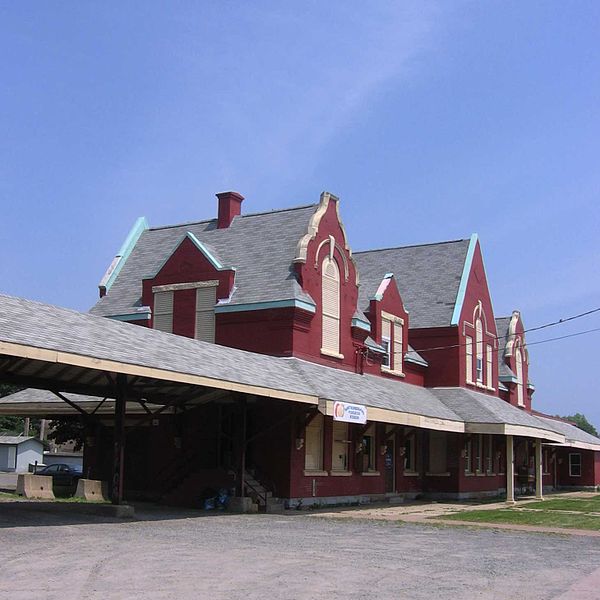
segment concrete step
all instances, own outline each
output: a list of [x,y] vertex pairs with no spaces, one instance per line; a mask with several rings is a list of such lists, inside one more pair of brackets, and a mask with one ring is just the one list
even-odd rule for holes
[[393,505],[403,504],[405,502],[405,498],[403,495],[397,494],[399,495],[394,495],[390,496],[387,498],[387,502],[392,505]]

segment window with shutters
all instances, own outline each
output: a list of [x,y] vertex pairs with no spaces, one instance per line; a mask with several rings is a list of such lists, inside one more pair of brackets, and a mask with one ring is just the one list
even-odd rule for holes
[[323,441],[324,419],[323,415],[319,413],[314,417],[306,428],[305,433],[305,471],[322,471],[323,467]]
[[429,464],[428,473],[432,475],[447,474],[447,437],[445,432],[431,431],[429,433]]
[[196,339],[212,343],[215,341],[215,314],[214,309],[216,302],[216,286],[198,287],[196,291],[195,337]]
[[382,371],[390,373],[395,375],[404,376],[403,369],[403,329],[404,323],[403,319],[388,313],[382,311],[382,345],[387,351],[382,364]]
[[322,345],[321,352],[325,354],[334,356],[339,358],[343,358],[340,352],[340,276],[339,269],[335,261],[327,256],[322,264]]
[[337,421],[333,421],[332,452],[332,471],[343,472],[348,471],[348,448],[349,444],[348,435],[348,423]]
[[524,393],[523,370],[523,362],[521,350],[520,348],[517,348],[515,355],[516,366],[517,390],[517,402],[519,406],[524,406]]
[[153,328],[165,332],[172,333],[173,329],[173,291],[154,292],[153,324]]
[[493,351],[492,346],[488,344],[486,347],[486,360],[487,364],[486,373],[486,386],[489,388],[494,388],[493,381]]
[[471,336],[465,336],[466,366],[466,383],[473,383],[473,340]]

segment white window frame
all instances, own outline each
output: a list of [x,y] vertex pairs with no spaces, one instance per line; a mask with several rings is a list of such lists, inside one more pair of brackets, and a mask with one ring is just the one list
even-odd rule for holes
[[473,370],[474,366],[473,359],[473,340],[472,336],[465,335],[465,354],[466,382],[472,384],[474,383],[473,378]]
[[[368,428],[363,435],[363,452],[368,458],[368,464],[363,472],[376,472],[377,470],[376,436],[376,428],[373,422]],[[369,438],[369,442],[365,443],[365,438]]]
[[494,383],[493,376],[493,349],[491,344],[486,344],[486,385],[489,389],[493,389],[496,387],[492,384]]
[[[333,257],[328,256],[323,260],[321,273],[322,295],[321,301],[322,331],[321,354],[338,358],[345,358],[341,352],[341,286],[340,269]],[[329,300],[326,296],[328,288],[326,282],[333,286],[331,291],[336,297]],[[329,267],[333,267],[333,276],[327,273]]]
[[[582,454],[580,453],[569,453],[569,476],[572,477],[581,477],[582,475]],[[574,467],[572,460],[576,455],[579,458],[578,463],[579,473],[575,474],[573,472],[573,465]]]
[[394,375],[400,377],[404,377],[403,366],[403,334],[404,320],[396,315],[382,311],[381,317],[382,321],[382,342],[387,342],[387,353],[389,364],[381,367],[382,372]]
[[517,381],[516,385],[517,389],[517,402],[518,406],[525,406],[524,390],[523,371],[523,358],[522,353],[520,347],[517,347],[515,353],[516,375]]
[[[304,468],[305,472],[314,473],[323,471],[323,454],[324,426],[324,415],[320,413],[317,413],[305,429],[305,457]],[[317,457],[316,464],[312,465],[307,464],[308,457],[312,455]],[[315,433],[314,440],[316,448],[309,448],[309,446],[312,442],[313,438],[312,433]]]
[[478,384],[483,384],[483,345],[483,326],[481,318],[478,317],[475,324],[476,336],[476,380]]

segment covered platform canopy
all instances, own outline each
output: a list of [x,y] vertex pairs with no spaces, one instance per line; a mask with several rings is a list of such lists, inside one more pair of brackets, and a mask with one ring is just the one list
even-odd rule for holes
[[[0,381],[30,388],[49,390],[74,411],[80,403],[64,393],[114,399],[115,429],[115,477],[113,483],[113,496],[118,503],[122,497],[122,477],[124,420],[128,404],[136,403],[151,415],[150,405],[160,406],[160,412],[172,407],[185,408],[235,394],[241,394],[279,399],[316,407],[325,414],[332,414],[332,403],[337,400],[368,406],[369,420],[456,432],[473,431],[483,423],[499,425],[501,421],[519,427],[518,435],[564,444],[565,436],[535,417],[523,423],[523,412],[492,396],[473,398],[464,395],[459,404],[449,395],[380,377],[362,375],[290,358],[277,358],[207,343],[142,327],[19,298],[0,295]],[[12,402],[9,397],[0,402],[0,414],[25,414],[24,410],[35,409],[36,400]],[[490,411],[481,410],[487,402],[496,408]],[[81,407],[91,406],[89,399],[83,401]],[[469,404],[476,408],[467,410]]]

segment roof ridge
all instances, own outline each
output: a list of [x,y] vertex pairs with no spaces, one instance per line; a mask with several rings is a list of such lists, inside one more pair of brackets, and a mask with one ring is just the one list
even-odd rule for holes
[[402,249],[429,246],[441,245],[450,244],[467,241],[470,241],[469,238],[460,238],[462,239],[449,240],[438,242],[423,243],[419,244],[414,244],[403,246],[396,246],[366,250],[356,251],[353,252],[353,255],[360,254],[364,254],[374,252],[380,252],[390,250]]
[[[244,214],[239,215],[239,217],[243,218],[259,216],[269,214],[274,214],[319,206],[316,204],[307,204],[305,205],[301,205],[279,209],[274,209],[260,212]],[[217,221],[217,217],[213,218],[196,221],[190,221],[181,223],[151,227],[148,228],[149,231],[162,230],[166,229],[184,227]]]

